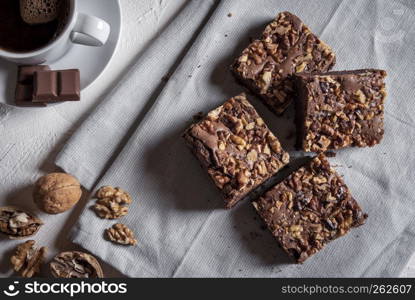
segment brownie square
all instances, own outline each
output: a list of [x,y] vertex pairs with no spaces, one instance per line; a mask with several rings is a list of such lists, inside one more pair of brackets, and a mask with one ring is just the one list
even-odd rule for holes
[[298,17],[288,12],[281,12],[272,23],[268,25],[260,38],[252,42],[242,53],[232,66],[232,70],[237,79],[254,93],[259,96],[268,107],[277,114],[282,114],[292,101],[294,94],[292,75],[299,72],[325,72],[331,69],[335,63],[335,55],[330,47],[323,42],[314,34],[310,30]]
[[306,165],[269,190],[266,194],[253,203],[256,210],[280,245],[282,249],[298,263],[301,263],[324,247],[329,242],[348,233],[351,228],[363,225],[367,216],[363,212],[342,179],[331,167],[326,157],[322,154],[313,159]]
[[201,121],[193,125],[183,134],[188,145],[219,189],[224,197],[226,208],[230,208],[261,184],[272,176],[289,162],[289,154],[283,150],[279,141],[269,129],[252,105],[248,101],[244,93],[227,101],[223,105],[212,111]]
[[384,134],[384,104],[386,96],[385,83],[386,72],[382,70],[366,69],[362,70],[310,74],[296,74],[296,84],[298,95],[296,102],[298,147],[307,152],[323,152],[348,147],[371,147],[381,142]]

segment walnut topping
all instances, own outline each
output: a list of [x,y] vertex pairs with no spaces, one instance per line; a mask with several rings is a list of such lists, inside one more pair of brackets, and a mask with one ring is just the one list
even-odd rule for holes
[[257,161],[258,157],[258,154],[256,150],[251,150],[247,155],[247,159],[252,162],[253,162]]
[[288,153],[286,151],[282,156],[282,162],[284,165],[289,163],[290,157]]
[[304,71],[307,65],[307,64],[308,63],[304,62],[302,63],[296,67],[296,72],[299,73]]
[[75,251],[69,251],[67,252],[63,252],[54,257],[54,258],[50,264],[51,274],[56,278],[103,278],[103,272],[101,267],[99,263],[96,258],[89,254],[83,252]]
[[264,122],[262,118],[258,118],[257,117],[256,122],[258,126],[263,126],[264,124]]
[[119,223],[114,225],[110,228],[106,230],[106,232],[108,239],[115,243],[121,244],[124,245],[136,245],[137,241],[134,236],[134,232],[125,225]]
[[243,55],[239,58],[239,62],[244,63],[246,63],[248,60],[248,55]]
[[34,235],[40,228],[44,224],[41,220],[32,214],[24,211],[15,207],[0,207],[0,230],[3,234],[7,235],[12,239],[21,238],[25,238]]
[[34,247],[36,241],[30,240],[19,245],[16,249],[14,254],[10,260],[13,267],[15,271],[20,273],[22,277],[28,278],[32,277],[40,272],[40,268],[42,264],[46,254],[46,247],[42,247],[38,249]]
[[361,103],[365,103],[366,101],[366,97],[364,93],[360,90],[359,90],[357,91],[356,91],[354,95],[355,95],[355,99]]
[[128,212],[128,205],[132,203],[132,199],[128,193],[117,187],[115,188],[108,186],[104,186],[99,189],[96,194],[97,199],[96,203],[93,207],[96,213],[100,218],[109,219],[116,219],[126,215]]
[[241,188],[248,184],[249,182],[249,178],[250,172],[248,171],[240,171],[237,175],[236,177],[239,184]]
[[266,71],[268,72],[264,72],[262,76],[262,79],[265,85],[268,86],[269,86],[270,82],[271,84],[272,76],[272,72],[270,71]]
[[225,142],[221,141],[220,141],[218,145],[219,150],[224,151],[226,149],[226,145]]
[[246,144],[245,140],[238,136],[234,135],[233,135],[230,137],[232,141],[236,144],[240,146],[242,146],[246,145]]
[[255,122],[253,122],[249,123],[249,124],[245,126],[245,130],[253,130],[255,127]]

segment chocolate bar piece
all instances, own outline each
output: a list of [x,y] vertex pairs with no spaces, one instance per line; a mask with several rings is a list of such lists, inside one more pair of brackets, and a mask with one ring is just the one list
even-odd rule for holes
[[284,251],[298,263],[304,262],[307,258],[321,250],[326,244],[346,234],[353,228],[364,224],[367,217],[361,209],[343,180],[330,166],[326,157],[321,154],[306,165],[272,188],[262,197],[253,203],[254,207]]
[[335,55],[329,46],[327,45],[311,32],[307,26],[296,16],[288,12],[281,12],[272,23],[267,26],[260,39],[253,41],[242,53],[232,66],[232,70],[237,79],[254,93],[259,96],[268,107],[277,114],[282,114],[292,101],[294,95],[292,74],[300,72],[325,72],[331,69],[335,63]]
[[323,152],[352,146],[359,147],[371,147],[381,142],[384,134],[384,104],[386,96],[385,83],[386,72],[382,70],[366,69],[362,70],[310,74],[296,74],[296,85],[298,92],[298,97],[296,101],[298,140],[298,147],[307,152]]
[[41,102],[36,103],[32,102],[33,94],[33,80],[35,72],[40,71],[46,71],[50,70],[49,66],[43,65],[39,65],[35,66],[18,66],[18,75],[15,93],[15,104],[18,106],[32,106],[39,107],[46,106],[46,104]]
[[183,134],[188,145],[199,160],[223,195],[227,209],[230,208],[277,172],[289,162],[289,154],[283,150],[279,141],[269,129],[252,105],[247,101],[245,93],[230,99],[221,106],[209,113],[205,119],[193,125]]
[[39,71],[35,73],[34,80],[33,102],[48,102],[71,101],[80,101],[80,77],[79,70],[75,69],[69,69],[71,70],[47,71]]

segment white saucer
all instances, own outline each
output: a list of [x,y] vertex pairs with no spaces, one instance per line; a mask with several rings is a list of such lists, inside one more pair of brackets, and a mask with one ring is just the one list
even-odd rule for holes
[[106,44],[101,47],[93,47],[78,45],[74,45],[63,58],[50,65],[52,69],[63,69],[76,68],[80,70],[81,78],[81,89],[84,89],[94,82],[104,70],[109,63],[114,53],[120,37],[121,27],[121,10],[119,0],[91,0],[83,1],[78,1],[79,11],[88,14],[101,18],[109,23],[111,27],[111,34]]
[[[121,28],[121,10],[119,0],[91,0],[85,1],[78,1],[79,12],[99,17],[108,22],[111,27],[111,32],[107,43],[101,47],[92,47],[79,45],[75,45],[60,59],[55,62],[50,64],[51,69],[57,70],[60,69],[70,69],[74,68],[80,70],[81,78],[81,89],[85,89],[95,81],[103,72],[113,56],[120,38]],[[16,65],[12,63],[0,59],[0,102],[11,102],[8,96],[3,99],[3,95],[11,95],[8,90],[14,88],[16,77]]]

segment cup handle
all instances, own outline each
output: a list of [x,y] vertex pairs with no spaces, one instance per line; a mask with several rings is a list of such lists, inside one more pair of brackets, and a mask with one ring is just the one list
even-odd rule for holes
[[81,13],[78,13],[76,23],[71,33],[70,37],[73,43],[81,44],[83,45],[99,47],[104,45],[107,41],[110,33],[110,25],[105,21],[99,18]]

